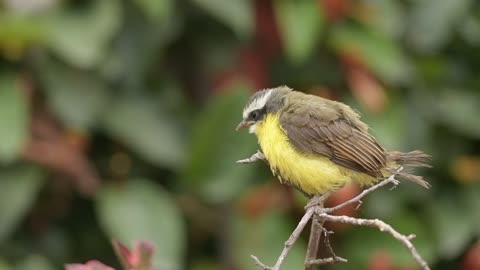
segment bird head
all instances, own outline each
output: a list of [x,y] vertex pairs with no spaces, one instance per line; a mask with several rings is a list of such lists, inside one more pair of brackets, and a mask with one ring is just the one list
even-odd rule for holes
[[284,97],[293,90],[286,86],[280,86],[280,87],[261,90],[253,94],[249,99],[243,111],[243,119],[236,128],[236,130],[243,128],[249,128],[249,133],[254,133],[256,126],[264,120],[267,114],[276,114],[283,108],[284,104]]

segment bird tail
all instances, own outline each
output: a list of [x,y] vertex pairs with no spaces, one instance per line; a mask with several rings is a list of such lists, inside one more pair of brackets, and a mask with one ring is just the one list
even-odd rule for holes
[[[417,150],[405,153],[393,151],[387,153],[387,158],[390,164],[395,164],[397,168],[391,169],[389,171],[397,176],[401,179],[408,180],[416,183],[428,189],[432,186],[428,182],[424,180],[422,176],[415,175],[404,170],[413,167],[426,167],[431,168],[430,161],[431,163],[431,156],[421,151]],[[405,168],[398,172],[398,166]]]

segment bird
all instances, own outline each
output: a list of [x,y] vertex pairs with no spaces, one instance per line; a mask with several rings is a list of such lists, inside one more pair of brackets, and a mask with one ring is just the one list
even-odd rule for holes
[[256,92],[249,98],[243,110],[242,120],[238,125],[236,129],[248,128],[249,132],[256,135],[261,152],[269,165],[272,172],[282,183],[294,186],[308,196],[320,195],[335,191],[351,181],[363,186],[370,186],[394,174],[401,180],[409,180],[425,188],[430,188],[430,184],[422,177],[401,169],[415,167],[430,167],[431,156],[419,150],[404,153],[397,151],[387,151],[369,132],[369,127],[361,121],[359,113],[344,103],[335,101],[293,90],[287,86],[281,86],[274,88],[264,89]]

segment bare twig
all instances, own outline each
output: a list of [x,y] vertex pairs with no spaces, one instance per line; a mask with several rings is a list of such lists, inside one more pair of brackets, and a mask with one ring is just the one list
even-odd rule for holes
[[[322,226],[321,230],[324,234],[324,242],[329,252],[332,257],[319,259],[313,259],[305,261],[305,267],[307,268],[311,268],[312,266],[319,265],[329,264],[342,263],[348,262],[349,261],[345,259],[336,255],[330,243],[329,238],[329,234],[334,232],[329,232],[328,230],[323,227]],[[319,216],[318,216],[322,221],[322,222],[326,221]]]
[[404,245],[409,251],[414,258],[420,265],[424,270],[430,270],[429,266],[425,261],[420,255],[410,240],[416,237],[413,235],[403,235],[398,232],[390,225],[378,219],[368,219],[354,218],[347,216],[337,216],[329,215],[325,213],[319,213],[319,215],[327,221],[344,223],[359,226],[365,226],[377,228],[382,232],[387,232]]
[[330,240],[329,234],[333,234],[334,233],[327,230],[328,229],[323,228],[324,236],[324,241],[326,246],[329,251],[330,255],[332,255],[333,258],[340,258],[340,257],[336,255],[331,245]]
[[[423,270],[430,270],[428,265],[418,252],[411,242],[415,238],[415,234],[405,235],[401,234],[388,224],[378,219],[366,219],[354,218],[346,216],[338,216],[330,215],[329,213],[355,203],[361,203],[361,199],[371,192],[390,183],[394,184],[394,188],[399,182],[395,178],[395,172],[393,175],[373,186],[365,190],[353,199],[331,208],[324,208],[322,198],[327,196],[317,196],[308,203],[306,208],[306,212],[299,223],[296,228],[285,243],[284,247],[277,261],[272,268],[264,264],[255,256],[251,256],[255,263],[264,270],[279,270],[283,263],[291,248],[300,235],[309,220],[313,217],[312,230],[310,237],[309,245],[305,262],[305,266],[307,269],[314,265],[331,264],[343,262],[347,262],[347,260],[335,254],[330,244],[328,237],[328,233],[323,227],[323,222],[327,221],[344,223],[359,226],[367,226],[377,228],[383,232],[387,232],[400,242],[406,247],[417,262],[419,263]],[[321,236],[321,232],[325,232],[325,243],[332,257],[320,259],[314,259],[317,253],[318,246],[312,245],[310,248],[310,243],[318,242]],[[401,168],[396,171],[399,172],[403,169]]]
[[285,259],[291,249],[293,245],[299,237],[304,228],[308,222],[311,218],[315,211],[315,208],[309,208],[306,212],[300,221],[295,229],[292,233],[287,241],[285,242],[284,247],[277,261],[273,267],[267,266],[261,262],[258,258],[252,255],[251,257],[257,265],[261,267],[265,270],[279,270]]
[[333,257],[336,257],[336,255],[330,243],[329,236],[329,234],[333,234],[333,231],[329,231],[325,228],[322,228],[322,230],[324,234],[324,241],[326,246],[330,253]]
[[[314,214],[312,218],[311,230],[308,243],[307,248],[304,265],[306,270],[313,270],[313,264],[311,262],[317,259],[318,249],[322,231],[323,231],[323,227],[324,219],[321,219],[318,214]],[[327,193],[321,196],[314,196],[307,204],[306,209],[317,207],[323,208],[326,200],[330,195],[330,193]]]
[[[392,174],[392,175],[384,180],[373,186],[367,189],[363,190],[360,194],[353,198],[349,200],[334,207],[329,208],[325,208],[323,209],[324,213],[331,213],[347,206],[355,203],[362,204],[361,198],[362,199],[368,194],[390,183],[391,183],[395,186],[399,185],[399,181],[395,179],[395,174]],[[400,172],[403,168],[401,166],[396,172]]]
[[348,260],[344,258],[336,256],[334,257],[324,258],[320,259],[316,259],[308,262],[307,266],[322,265],[329,264],[344,263],[348,262]]
[[236,161],[236,163],[244,164],[248,164],[253,163],[260,160],[262,161],[266,161],[266,158],[264,154],[259,150],[256,150],[258,151],[251,156],[251,157],[244,159]]
[[262,263],[258,258],[259,257],[253,256],[255,255],[250,255],[251,259],[255,262],[255,264],[264,270],[270,270],[273,268],[271,267],[270,267]]
[[321,234],[323,227],[324,219],[321,219],[319,215],[315,214],[314,214],[312,218],[311,230],[310,233],[305,259],[304,266],[305,264],[305,270],[310,270],[314,269],[311,267],[315,264],[311,264],[311,262],[318,258],[317,257],[319,247],[319,243],[321,238]]

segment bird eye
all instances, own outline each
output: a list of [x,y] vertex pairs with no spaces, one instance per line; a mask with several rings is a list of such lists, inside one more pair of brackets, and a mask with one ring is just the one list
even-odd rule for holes
[[257,120],[258,116],[259,116],[259,112],[257,111],[253,111],[252,113],[251,111],[250,118],[253,120]]

